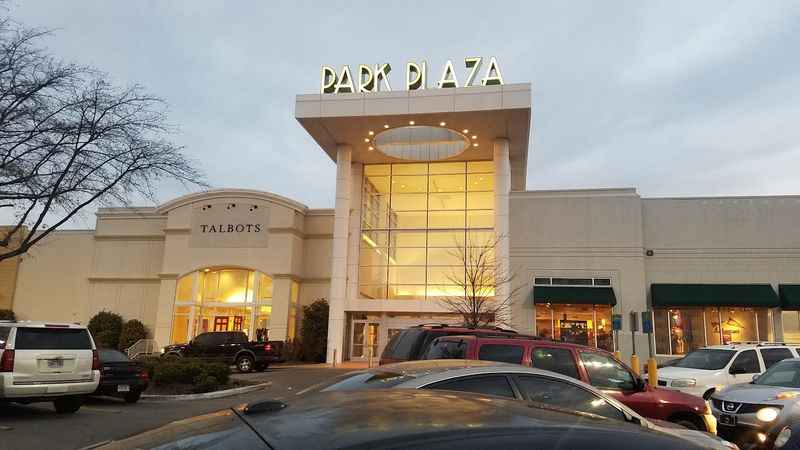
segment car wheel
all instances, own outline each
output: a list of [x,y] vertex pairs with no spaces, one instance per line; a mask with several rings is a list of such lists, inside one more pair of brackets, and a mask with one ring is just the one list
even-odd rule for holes
[[242,373],[247,373],[252,371],[254,366],[254,362],[252,357],[245,355],[238,358],[236,362],[237,370]]
[[60,398],[53,401],[54,407],[57,413],[61,414],[74,413],[78,411],[82,405],[83,401],[83,398],[77,397],[67,397],[63,398]]
[[131,391],[125,394],[124,397],[125,402],[131,404],[138,402],[142,394],[142,391],[138,390],[134,390],[136,391]]

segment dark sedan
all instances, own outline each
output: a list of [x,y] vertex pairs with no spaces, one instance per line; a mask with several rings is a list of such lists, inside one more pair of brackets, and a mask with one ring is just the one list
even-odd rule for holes
[[99,349],[98,353],[101,364],[101,373],[99,386],[95,393],[97,395],[107,395],[120,396],[128,403],[134,403],[138,401],[149,382],[148,374],[143,364],[137,361],[132,361],[122,352],[111,349]]
[[464,450],[493,448],[504,449],[597,449],[600,442],[604,448],[661,450],[672,449],[690,450],[704,447],[666,434],[619,421],[586,414],[574,413],[483,395],[430,390],[402,390],[370,391],[326,392],[293,398],[285,403],[275,400],[252,404],[241,410],[232,409],[181,421],[121,441],[113,442],[97,448],[104,449],[267,449],[457,449]]

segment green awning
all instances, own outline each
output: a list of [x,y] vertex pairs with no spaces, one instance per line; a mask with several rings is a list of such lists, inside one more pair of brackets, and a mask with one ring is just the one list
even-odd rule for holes
[[779,306],[778,297],[770,284],[651,284],[651,291],[652,307],[661,307],[692,306],[773,307]]
[[779,289],[780,304],[783,309],[797,310],[800,309],[800,284],[780,284]]
[[581,304],[591,304],[616,305],[616,297],[611,287],[584,287],[562,286],[535,286],[533,290],[534,303]]

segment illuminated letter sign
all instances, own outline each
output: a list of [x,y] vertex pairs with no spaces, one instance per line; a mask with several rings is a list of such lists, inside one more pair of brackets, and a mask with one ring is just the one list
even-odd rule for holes
[[[391,91],[389,76],[392,67],[388,62],[372,66],[360,64],[354,80],[349,66],[344,65],[339,73],[332,66],[321,66],[321,94],[350,93],[358,92],[362,93],[384,91]],[[405,83],[407,90],[416,90],[427,89],[427,61],[422,61],[418,63],[412,61],[406,64]],[[479,80],[482,86],[500,85],[504,84],[500,69],[495,57],[491,57],[483,77]],[[436,88],[455,88],[459,87],[458,77],[452,61],[448,60],[444,66],[439,79],[436,84]],[[466,57],[464,63],[467,70],[463,87],[474,86],[483,61],[483,57]]]

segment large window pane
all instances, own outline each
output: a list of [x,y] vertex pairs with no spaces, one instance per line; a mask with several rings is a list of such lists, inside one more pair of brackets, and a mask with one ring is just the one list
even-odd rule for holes
[[194,280],[194,274],[190,274],[180,278],[177,284],[176,295],[176,301],[192,301],[193,284]]
[[535,307],[536,332],[538,336],[549,339],[553,337],[553,327],[552,308],[544,304],[537,304]]
[[392,231],[390,237],[390,246],[395,247],[426,247],[426,231]]
[[428,163],[411,163],[409,164],[395,164],[391,165],[392,169],[392,175],[426,175],[428,172]]
[[373,299],[383,299],[387,298],[387,284],[383,284],[379,285],[359,285],[359,293],[362,298]]
[[389,244],[389,232],[385,231],[363,231],[362,234],[361,244],[361,248],[366,248],[387,247]]
[[428,231],[428,247],[444,247],[451,248],[459,246],[464,246],[466,238],[463,230],[459,231]]
[[781,319],[783,331],[783,341],[786,342],[796,343],[800,342],[800,315],[798,315],[798,311],[781,311]]
[[494,192],[471,192],[467,194],[467,209],[494,209]]
[[264,301],[271,300],[273,296],[273,285],[272,278],[267,275],[261,274],[260,279],[259,293],[259,297],[260,301]]
[[706,324],[706,346],[720,345],[721,343],[720,318],[719,309],[715,307],[713,308],[706,308],[704,309]]
[[388,265],[388,258],[389,250],[386,248],[362,248],[360,251],[360,264],[363,266],[367,266]]
[[392,196],[391,201],[391,209],[395,211],[424,211],[427,207],[427,194],[397,194]]
[[372,165],[368,165],[364,166],[364,173],[366,176],[375,175],[390,175],[391,165],[387,164],[374,164]]
[[423,211],[407,211],[405,212],[396,212],[393,217],[394,221],[390,224],[393,228],[406,229],[417,228],[422,229],[426,228],[427,222],[426,213]]
[[375,229],[384,229],[388,227],[389,221],[389,195],[365,195],[363,199],[362,229],[366,230]]
[[202,301],[211,300],[218,300],[219,296],[219,292],[218,288],[219,282],[219,271],[210,271],[208,272],[203,272],[201,276],[203,289],[202,290]]
[[669,322],[668,311],[665,309],[654,309],[654,328],[656,348],[656,353],[665,355],[670,354],[670,349]]
[[393,265],[419,265],[424,266],[426,262],[425,248],[395,248],[391,250],[390,255],[389,263]]
[[438,163],[429,163],[429,174],[450,174],[465,173],[466,166],[464,162],[443,162]]
[[492,173],[494,170],[494,165],[493,161],[472,161],[467,163],[467,173]]
[[769,310],[765,308],[755,308],[755,312],[757,320],[759,339],[761,341],[765,341],[774,342],[774,332],[773,328]]
[[492,228],[494,225],[494,212],[490,210],[473,210],[471,211],[467,211],[467,228]]
[[463,259],[458,256],[457,248],[428,248],[428,264],[432,266],[453,265],[463,265]]
[[443,192],[465,192],[466,176],[458,174],[459,175],[430,175],[429,187],[430,193]]
[[429,284],[427,287],[427,298],[462,297],[466,295],[463,286],[453,285],[435,285]]
[[389,281],[390,284],[425,284],[425,266],[390,266],[388,271]]
[[388,270],[387,266],[363,266],[359,268],[359,279],[361,284],[386,284],[388,279],[387,276]]
[[432,211],[428,213],[428,228],[464,228],[465,224],[465,211]]
[[429,210],[461,210],[465,209],[465,195],[462,191],[461,193],[433,193],[429,194]]
[[725,307],[720,309],[721,317],[722,340],[725,345],[731,342],[752,341],[756,341],[758,338],[756,334],[756,326],[755,313],[753,308],[729,308]]
[[392,193],[423,193],[427,192],[427,176],[392,176]]
[[173,323],[171,337],[171,343],[184,343],[188,341],[189,321],[189,314],[175,314],[173,319]]
[[420,285],[389,285],[389,299],[413,299],[417,300],[425,298],[425,284]]
[[391,178],[388,176],[366,176],[365,179],[363,189],[364,194],[369,195],[373,195],[388,194],[390,191],[390,182]]
[[427,272],[428,278],[427,280],[428,284],[440,285],[451,284],[464,284],[464,270],[463,266],[429,266]]
[[593,323],[594,317],[592,305],[574,305],[553,305],[554,317],[554,339],[559,341],[595,347],[595,343],[594,328]]
[[697,348],[705,346],[703,322],[703,310],[699,308],[683,308],[681,309],[669,309],[669,315],[671,336],[672,354],[685,354]]
[[612,307],[605,305],[595,305],[595,328],[597,344],[597,347],[609,351],[613,351],[613,341],[611,317],[612,315]]
[[467,191],[494,191],[494,176],[491,174],[467,174]]

